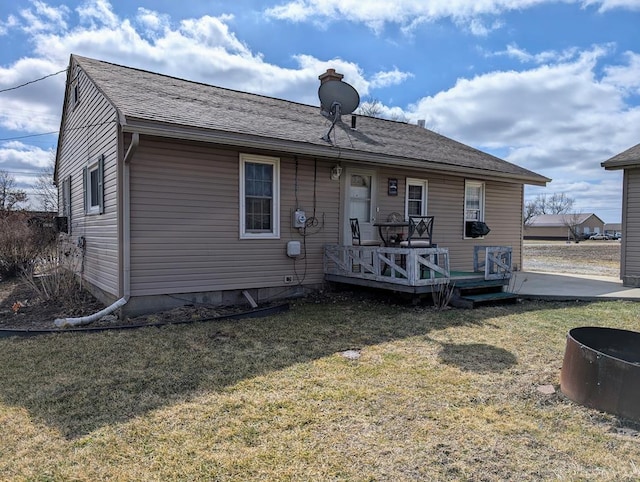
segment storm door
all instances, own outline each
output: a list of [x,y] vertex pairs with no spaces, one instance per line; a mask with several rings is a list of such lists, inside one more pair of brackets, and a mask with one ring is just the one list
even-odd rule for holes
[[377,228],[372,225],[375,221],[376,201],[376,175],[374,170],[347,169],[345,179],[346,187],[345,191],[346,199],[345,205],[344,240],[345,245],[351,244],[351,231],[349,221],[350,218],[358,218],[362,239],[377,239]]

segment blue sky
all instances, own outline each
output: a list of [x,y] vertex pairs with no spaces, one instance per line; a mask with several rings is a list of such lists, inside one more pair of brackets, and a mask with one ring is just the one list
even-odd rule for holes
[[[0,168],[11,173],[22,188],[29,190],[36,174],[53,159],[63,98],[64,74],[55,75],[21,88],[3,91],[65,69],[72,53],[221,86],[317,105],[318,75],[330,67],[344,74],[344,80],[356,88],[364,101],[374,99],[381,103],[383,116],[414,123],[423,118],[428,128],[554,179],[546,188],[526,187],[527,198],[542,194],[564,193],[575,199],[575,211],[594,212],[606,222],[620,222],[621,173],[604,171],[599,163],[640,142],[640,0],[393,0],[284,0],[256,1],[93,0],[83,1],[16,0],[0,4]],[[37,196],[31,197],[33,207],[37,207]]]

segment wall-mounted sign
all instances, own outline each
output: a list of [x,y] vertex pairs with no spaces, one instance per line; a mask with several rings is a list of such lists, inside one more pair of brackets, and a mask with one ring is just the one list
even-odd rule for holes
[[388,181],[388,195],[391,196],[397,196],[398,194],[398,180],[394,178],[389,178]]

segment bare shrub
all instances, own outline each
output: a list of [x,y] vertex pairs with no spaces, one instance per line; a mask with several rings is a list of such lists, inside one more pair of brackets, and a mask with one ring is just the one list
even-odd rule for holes
[[40,299],[45,300],[57,299],[67,305],[73,304],[79,302],[82,294],[82,290],[77,277],[74,272],[71,259],[64,256],[60,256],[57,249],[51,248],[39,256],[34,262],[30,264],[22,271],[21,276],[22,280],[33,289]]
[[432,296],[434,307],[438,310],[442,310],[446,308],[449,304],[453,296],[455,288],[455,283],[451,283],[434,285],[432,288]]
[[0,214],[0,278],[6,279],[15,277],[35,260],[46,246],[51,246],[52,238],[43,235],[42,227],[29,222],[29,214],[22,212],[5,212]]

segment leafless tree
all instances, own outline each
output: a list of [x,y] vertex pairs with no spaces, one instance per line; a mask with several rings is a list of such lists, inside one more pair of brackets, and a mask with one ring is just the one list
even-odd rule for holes
[[523,220],[525,226],[529,226],[535,216],[539,214],[538,212],[537,205],[535,201],[527,201],[524,206]]
[[44,211],[53,212],[57,212],[58,208],[58,194],[56,186],[53,183],[53,176],[55,165],[55,158],[52,154],[49,164],[44,168],[40,172],[34,186],[34,194],[38,197]]
[[570,239],[576,242],[580,240],[580,236],[579,227],[581,214],[573,212],[573,213],[564,213],[562,220],[565,227],[566,226],[568,230],[568,235]]
[[548,214],[564,214],[570,212],[574,204],[575,200],[564,193],[553,193],[547,201]]
[[529,225],[535,216],[543,214],[565,214],[570,212],[573,207],[575,200],[564,193],[555,193],[548,197],[546,194],[540,194],[534,199],[525,203],[524,208],[523,217],[525,225]]
[[356,112],[361,115],[372,117],[380,117],[382,110],[382,104],[380,100],[370,96],[365,99],[361,103],[359,107]]
[[404,123],[408,123],[409,121],[407,117],[402,113],[398,114],[399,113],[395,113],[390,116],[390,120],[391,120]]
[[21,204],[27,202],[28,198],[26,192],[16,188],[15,178],[8,172],[0,169],[0,211],[10,211],[18,209]]

